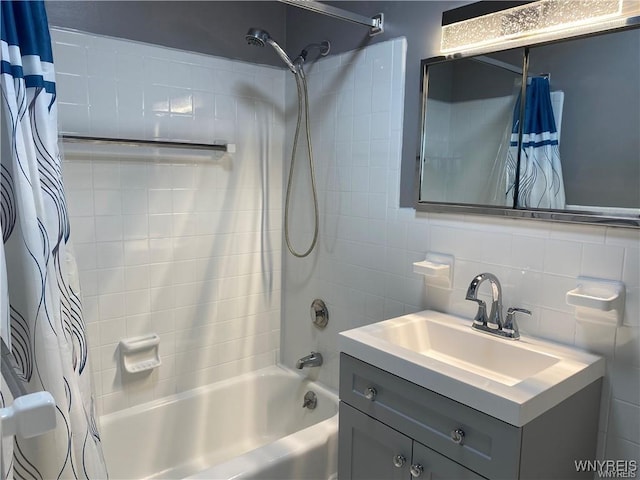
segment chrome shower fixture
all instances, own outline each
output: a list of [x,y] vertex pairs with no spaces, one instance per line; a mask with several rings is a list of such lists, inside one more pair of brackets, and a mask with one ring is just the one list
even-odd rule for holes
[[307,59],[308,54],[310,50],[315,49],[319,50],[319,56],[323,57],[329,54],[330,48],[330,41],[323,41],[319,43],[312,43],[303,48],[298,56],[294,60],[293,64],[299,65],[305,62]]
[[263,47],[267,44],[271,45],[293,74],[298,74],[297,70],[294,64],[284,50],[280,47],[278,43],[273,40],[267,31],[257,28],[250,28],[245,36],[248,44]]
[[[308,88],[304,70],[304,64],[310,50],[318,50],[320,56],[326,56],[329,52],[331,44],[327,41],[308,44],[293,62],[286,53],[270,36],[265,30],[257,28],[250,28],[245,36],[246,41],[251,45],[262,46],[269,43],[295,76],[297,90],[298,104],[298,110],[296,126],[292,147],[291,158],[286,193],[284,219],[284,235],[287,247],[291,254],[299,258],[303,258],[309,255],[317,244],[319,233],[319,211],[311,137],[311,130],[309,116],[309,109]],[[303,117],[304,119],[304,130],[307,145],[314,215],[314,232],[310,245],[306,251],[302,252],[297,251],[293,246],[289,236],[289,211],[296,158],[296,154],[300,133],[303,128]]]

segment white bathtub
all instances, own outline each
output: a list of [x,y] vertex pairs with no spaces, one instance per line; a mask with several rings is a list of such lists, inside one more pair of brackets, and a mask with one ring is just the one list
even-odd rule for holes
[[[276,365],[261,370],[111,414],[101,417],[103,446],[110,477],[114,480],[155,478],[174,479],[322,479],[334,478],[337,470],[337,396],[326,388],[305,379],[295,372]],[[311,389],[318,395],[316,410],[302,409],[304,394]]]

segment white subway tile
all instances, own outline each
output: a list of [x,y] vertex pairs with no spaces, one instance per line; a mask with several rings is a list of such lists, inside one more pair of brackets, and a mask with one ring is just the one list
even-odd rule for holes
[[[118,318],[124,315],[124,293],[117,293],[113,294],[102,294],[98,298],[100,320],[100,330],[101,344],[118,342],[119,338],[115,338],[118,334],[121,338],[124,334],[124,319]],[[118,332],[106,337],[109,332]],[[106,334],[102,332],[107,332]]]
[[55,66],[57,74],[68,73],[85,77],[87,74],[87,54],[85,46],[65,43],[59,43],[57,42],[52,45],[55,59]]
[[58,101],[63,103],[81,105],[89,105],[89,86],[86,76],[74,75],[62,73],[57,73],[56,75],[57,93],[59,97]]
[[619,364],[614,361],[611,371],[611,383],[615,398],[622,401],[636,405],[640,405],[640,370],[639,368],[623,364]]
[[538,237],[534,237],[518,235],[512,236],[511,255],[511,266],[524,270],[543,271],[545,256],[545,240]]
[[640,329],[636,326],[630,327],[625,326],[617,328],[616,339],[615,359],[618,364],[636,367],[640,367]]
[[121,293],[125,291],[124,268],[113,268],[111,269],[102,269],[97,271],[98,289],[97,293],[101,295],[108,294]]
[[160,238],[165,238],[173,236],[173,231],[172,214],[161,214],[157,215],[149,215],[148,217],[149,239]]
[[571,276],[575,277],[579,275],[581,267],[582,255],[582,245],[577,242],[566,240],[560,240],[550,239],[546,241],[544,261],[544,271],[548,273]]
[[125,288],[127,291],[132,290],[137,290],[147,288],[150,286],[149,265],[140,265],[138,266],[129,266],[124,268],[124,276]]
[[609,427],[610,431],[614,432],[620,437],[625,440],[630,441],[635,443],[640,441],[640,406],[625,402],[614,398],[611,404]]
[[[59,132],[61,133],[80,134],[89,134],[90,130],[89,111],[89,107],[87,103],[82,105],[59,102],[58,105],[58,117],[60,125]],[[61,146],[61,151],[64,155],[64,146]]]
[[584,244],[583,249],[581,271],[581,275],[600,278],[612,279],[617,280],[622,278],[622,274],[624,254],[624,247],[594,244]]
[[107,161],[105,162],[94,162],[93,167],[93,187],[96,189],[120,189],[120,164],[116,161]]
[[575,330],[575,321],[571,314],[543,308],[540,309],[539,328],[538,332],[541,337],[565,344],[570,345],[574,344]]
[[94,211],[95,215],[119,215],[122,211],[122,204],[120,190],[96,190],[93,195],[94,197]]
[[92,217],[94,213],[94,192],[91,190],[81,190],[71,189],[66,191],[67,204],[69,208],[69,214],[74,217],[88,216]]
[[615,344],[616,328],[608,325],[601,325],[578,321],[576,323],[574,344],[581,349],[607,357],[608,359],[612,359],[614,354]]
[[132,111],[142,113],[145,107],[144,98],[144,88],[142,83],[134,82],[127,78],[127,79],[116,81],[116,95],[117,105],[119,112],[123,109],[127,111]]
[[[172,190],[168,188],[164,189],[157,189],[153,188],[148,191],[148,206],[150,214],[165,214],[172,213]],[[171,172],[168,170],[162,170],[162,177],[166,173],[167,177]]]
[[124,263],[128,266],[149,264],[151,255],[149,241],[146,237],[145,239],[131,240],[126,240],[124,243]]
[[124,265],[124,250],[121,242],[99,242],[95,244],[95,264],[92,268],[98,267],[99,268],[110,268],[119,267]]
[[124,294],[125,310],[126,317],[146,314],[151,311],[150,294],[148,288],[143,290],[129,290]]

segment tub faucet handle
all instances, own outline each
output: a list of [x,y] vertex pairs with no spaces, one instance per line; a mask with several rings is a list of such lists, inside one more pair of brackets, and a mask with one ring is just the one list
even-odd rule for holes
[[314,391],[309,391],[305,394],[302,407],[307,408],[311,410],[315,409],[317,405],[317,396]]

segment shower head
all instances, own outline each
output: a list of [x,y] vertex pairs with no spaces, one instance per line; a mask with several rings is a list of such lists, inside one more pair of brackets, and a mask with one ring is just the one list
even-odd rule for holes
[[273,47],[276,52],[287,66],[293,74],[298,74],[297,69],[285,51],[270,37],[269,33],[264,30],[257,28],[250,28],[245,37],[249,45],[263,46],[267,43]]
[[312,43],[303,48],[300,54],[295,58],[293,64],[300,65],[306,62],[309,51],[314,49],[319,51],[319,56],[323,57],[328,55],[330,48],[330,41],[323,41],[320,43]]
[[269,33],[264,30],[256,28],[250,28],[245,37],[247,44],[264,47],[267,42],[270,38]]

